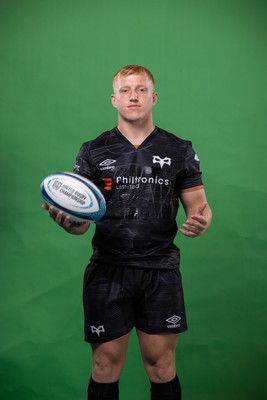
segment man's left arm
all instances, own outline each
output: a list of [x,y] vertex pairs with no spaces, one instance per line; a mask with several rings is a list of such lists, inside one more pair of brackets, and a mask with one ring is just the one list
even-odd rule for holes
[[201,187],[201,189],[189,191],[185,190],[180,193],[180,198],[184,208],[186,215],[186,222],[182,226],[180,232],[185,236],[194,238],[205,233],[209,229],[212,219],[212,212],[208,204],[206,197],[205,191]]

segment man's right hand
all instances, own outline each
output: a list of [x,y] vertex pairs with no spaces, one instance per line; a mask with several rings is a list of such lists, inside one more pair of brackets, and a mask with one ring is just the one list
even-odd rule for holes
[[64,217],[62,210],[57,213],[55,212],[54,207],[43,204],[42,207],[43,209],[48,211],[51,218],[61,227],[67,232],[71,234],[80,235],[85,233],[89,228],[90,224],[86,223],[85,222],[80,224],[78,223],[72,222],[69,215],[68,215]]

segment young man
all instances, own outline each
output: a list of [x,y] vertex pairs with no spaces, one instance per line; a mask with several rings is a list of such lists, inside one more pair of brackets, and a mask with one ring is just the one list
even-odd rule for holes
[[[155,126],[152,117],[152,108],[157,102],[158,95],[154,90],[154,80],[152,74],[144,67],[130,65],[123,68],[113,77],[114,94],[110,98],[118,113],[118,126],[94,139],[83,144],[77,157],[74,172],[82,175],[95,182],[106,198],[108,212],[96,225],[96,230],[93,240],[93,254],[85,272],[84,289],[85,340],[92,344],[93,368],[88,388],[88,400],[115,400],[119,398],[118,383],[124,364],[131,330],[135,327],[139,340],[144,366],[151,385],[151,400],[181,400],[181,389],[175,366],[175,350],[179,334],[187,329],[179,264],[179,249],[172,243],[178,230],[175,220],[180,200],[185,210],[187,218],[180,231],[183,235],[193,238],[205,233],[210,226],[212,214],[206,198],[201,178],[198,158],[191,146],[191,142],[183,140]],[[70,234],[84,234],[89,227],[88,223],[78,226],[71,223],[69,217],[63,219],[61,211],[56,215],[50,206],[49,215]]]

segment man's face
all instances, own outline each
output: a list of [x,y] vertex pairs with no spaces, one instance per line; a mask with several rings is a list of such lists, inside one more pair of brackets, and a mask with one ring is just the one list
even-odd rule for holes
[[152,115],[152,107],[157,101],[157,95],[154,91],[153,82],[144,74],[139,75],[131,75],[119,78],[114,81],[114,93],[111,97],[112,104],[118,111],[120,117],[129,122],[140,121],[145,120]]

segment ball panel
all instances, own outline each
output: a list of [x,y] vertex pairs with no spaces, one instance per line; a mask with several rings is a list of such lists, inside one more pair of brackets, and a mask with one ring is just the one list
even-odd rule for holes
[[45,191],[49,194],[50,198],[57,202],[60,206],[67,207],[69,211],[88,212],[98,212],[99,208],[98,201],[93,191],[82,183],[73,177],[65,176],[56,175],[48,178],[44,181],[44,185]]
[[65,214],[70,215],[71,220],[81,222],[92,222],[100,220],[106,211],[106,205],[104,197],[98,188],[92,182],[81,176],[76,174],[64,172],[50,175],[44,179],[41,185],[41,194],[46,204],[53,206],[55,211],[60,210]]

